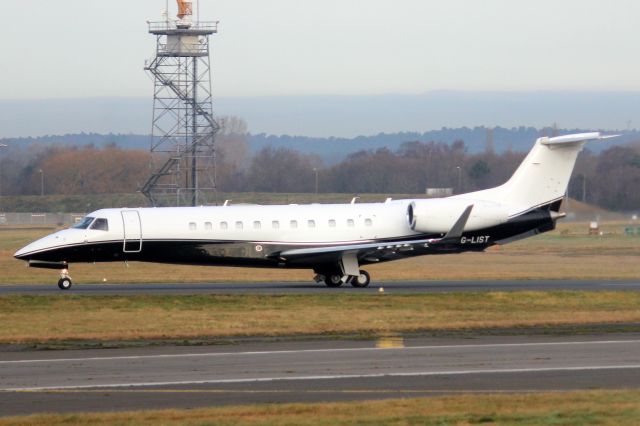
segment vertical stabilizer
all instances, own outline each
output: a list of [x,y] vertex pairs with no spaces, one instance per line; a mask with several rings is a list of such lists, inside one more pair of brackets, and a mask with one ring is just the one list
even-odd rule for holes
[[514,214],[558,201],[564,197],[578,155],[587,141],[610,138],[614,136],[602,136],[598,133],[579,134],[562,136],[552,138],[544,137],[537,140],[534,146],[510,179],[504,184],[498,187],[457,197],[462,198],[481,199],[503,203],[512,207],[511,213]]

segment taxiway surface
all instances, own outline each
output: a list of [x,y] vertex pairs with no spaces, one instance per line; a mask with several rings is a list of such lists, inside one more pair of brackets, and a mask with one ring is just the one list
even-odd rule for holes
[[379,341],[258,342],[227,346],[191,347],[153,347],[129,349],[34,352],[0,352],[0,412],[4,415],[52,412],[102,411],[197,407],[236,404],[279,402],[336,401],[482,392],[513,392],[605,388],[640,388],[640,334],[609,334],[588,336],[560,337],[517,336],[509,337],[384,339]]
[[[579,290],[602,291],[640,290],[640,281],[594,280],[504,280],[500,281],[425,281],[377,282],[364,289],[354,288],[349,285],[345,285],[339,288],[328,288],[323,285],[310,282],[275,282],[176,284],[75,284],[69,292],[74,294],[97,295],[157,294],[252,294],[256,293],[267,294],[302,294],[336,292],[345,292],[370,293],[379,291],[380,287],[395,293],[477,292],[490,291],[553,290]],[[17,294],[39,295],[44,294],[60,294],[56,283],[45,285],[0,285],[0,295]]]

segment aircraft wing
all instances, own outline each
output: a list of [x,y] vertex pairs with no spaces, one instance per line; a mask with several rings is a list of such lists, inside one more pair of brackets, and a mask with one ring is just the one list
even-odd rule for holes
[[409,240],[405,241],[384,243],[385,242],[369,243],[352,245],[317,247],[287,250],[279,253],[279,257],[287,259],[295,257],[304,257],[312,255],[316,255],[332,253],[353,252],[360,252],[411,249],[416,245],[422,245],[431,243],[438,240],[430,239],[424,239],[422,240]]
[[379,258],[404,252],[413,250],[419,248],[446,246],[458,243],[473,208],[473,205],[469,205],[447,234],[441,238],[422,239],[401,241],[366,243],[362,244],[319,247],[286,250],[271,255],[285,261],[307,259],[316,257],[340,259],[344,254],[351,253],[355,254],[360,259],[369,257],[374,258]]

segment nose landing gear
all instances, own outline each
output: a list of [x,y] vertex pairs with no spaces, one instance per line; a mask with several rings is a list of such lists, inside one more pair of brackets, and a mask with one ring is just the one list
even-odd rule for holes
[[58,287],[62,290],[69,290],[72,286],[72,282],[68,269],[63,269],[60,274],[60,278],[58,281]]

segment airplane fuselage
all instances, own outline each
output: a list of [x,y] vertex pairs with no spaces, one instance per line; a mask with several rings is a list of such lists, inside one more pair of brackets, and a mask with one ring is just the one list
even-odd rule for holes
[[24,248],[16,257],[31,261],[68,263],[89,262],[137,261],[179,264],[241,266],[285,268],[316,268],[324,262],[320,257],[286,259],[278,255],[288,250],[315,247],[356,246],[364,244],[378,244],[385,249],[360,260],[361,265],[420,255],[484,250],[488,247],[521,236],[553,230],[555,224],[547,205],[519,215],[498,226],[463,233],[456,243],[434,249],[427,243],[411,245],[412,241],[435,240],[442,237],[443,233],[425,233],[412,230],[407,215],[408,206],[416,200],[399,200],[384,203],[266,206],[245,205],[216,207],[105,209],[89,214],[89,218],[107,220],[104,229],[93,229],[90,222],[85,229],[70,228],[57,232]]

